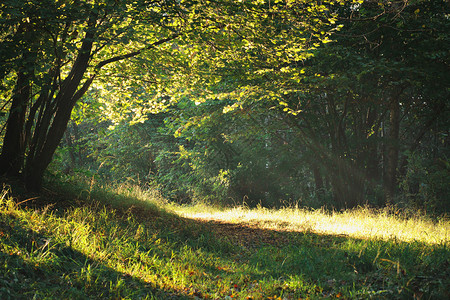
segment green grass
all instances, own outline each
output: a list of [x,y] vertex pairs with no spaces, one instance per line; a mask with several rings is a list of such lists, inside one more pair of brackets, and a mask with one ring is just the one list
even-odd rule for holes
[[[74,186],[62,188],[53,187],[39,199],[13,199],[5,190],[0,196],[0,299],[261,299],[313,299],[332,298],[365,299],[371,297],[378,299],[445,299],[449,297],[450,257],[448,233],[449,221],[444,219],[438,221],[420,217],[409,218],[363,209],[333,214],[321,211],[246,209],[217,210],[210,208],[182,207],[167,203],[156,192],[147,192],[127,186],[113,189]],[[366,228],[377,225],[377,220],[383,230],[375,231]]]

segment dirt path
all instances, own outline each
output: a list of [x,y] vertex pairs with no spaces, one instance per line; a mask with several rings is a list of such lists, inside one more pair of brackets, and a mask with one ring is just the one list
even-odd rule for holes
[[257,248],[264,244],[269,245],[278,246],[287,244],[289,241],[288,235],[292,232],[260,228],[254,225],[242,223],[228,223],[216,220],[212,220],[196,219],[195,221],[209,229],[215,236],[227,239],[231,242],[242,246],[246,248]]

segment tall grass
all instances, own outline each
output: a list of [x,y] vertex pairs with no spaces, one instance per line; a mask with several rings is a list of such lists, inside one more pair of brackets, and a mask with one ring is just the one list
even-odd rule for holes
[[352,238],[394,240],[409,242],[417,241],[429,244],[444,244],[449,245],[450,239],[450,221],[447,217],[432,218],[425,215],[417,214],[409,217],[404,214],[388,209],[375,209],[367,207],[361,207],[349,210],[330,212],[322,209],[314,210],[295,208],[274,209],[237,207],[230,209],[214,209],[200,204],[196,206],[173,206],[173,210],[182,216],[197,219],[219,220],[224,222],[245,223],[251,224],[262,228],[291,231],[309,231],[322,234],[346,235]]
[[[434,223],[427,219],[406,219],[365,209],[338,213],[292,209],[277,210],[236,208],[229,210],[195,207],[183,207],[170,204],[153,191],[146,191],[127,186],[100,188],[93,185],[81,186],[70,184],[52,188],[38,201],[16,200],[5,191],[0,195],[0,299],[7,299],[231,299],[287,299],[336,297],[354,299],[373,297],[395,299],[424,298],[445,298],[449,296],[449,276],[448,221],[442,220]],[[426,229],[433,238],[419,232]],[[377,229],[376,222],[383,222]]]

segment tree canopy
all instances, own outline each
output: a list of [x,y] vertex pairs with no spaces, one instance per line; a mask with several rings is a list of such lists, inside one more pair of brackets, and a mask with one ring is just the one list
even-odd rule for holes
[[200,198],[223,203],[246,201],[251,204],[282,205],[284,201],[295,201],[314,206],[352,207],[365,204],[382,205],[404,202],[443,212],[447,204],[449,169],[448,150],[449,7],[447,1],[334,1],[261,0],[173,1],[3,1],[0,5],[0,73],[4,127],[0,169],[3,174],[21,177],[29,190],[40,190],[44,173],[55,154],[59,163],[74,168],[90,168],[109,179],[138,178],[148,185],[154,184],[178,201]]

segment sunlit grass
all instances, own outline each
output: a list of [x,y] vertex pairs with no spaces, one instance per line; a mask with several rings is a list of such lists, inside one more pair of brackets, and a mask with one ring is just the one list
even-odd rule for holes
[[218,220],[223,222],[246,223],[263,228],[291,231],[309,231],[317,233],[339,235],[346,235],[350,237],[366,239],[395,239],[406,242],[416,241],[431,244],[450,244],[450,220],[445,218],[434,220],[423,215],[417,215],[409,218],[394,213],[386,209],[379,210],[363,207],[350,210],[328,212],[322,209],[314,210],[291,208],[274,209],[237,207],[229,209],[216,209],[200,204],[196,206],[173,206],[173,211],[182,216],[195,219]]
[[[26,207],[30,201],[19,204],[4,191],[0,196],[0,299],[86,299],[90,298],[115,299],[286,299],[338,297],[352,299],[375,297],[386,298],[445,297],[448,289],[448,241],[439,235],[432,240],[414,238],[409,243],[399,232],[410,230],[429,230],[435,236],[448,224],[442,221],[435,223],[425,218],[405,219],[391,214],[364,209],[338,213],[292,209],[277,210],[238,208],[226,210],[199,204],[195,206],[178,206],[167,202],[155,191],[147,191],[127,185],[100,188],[92,186],[80,188],[70,184],[71,191],[53,191],[56,200],[49,199],[42,205]],[[391,222],[394,237],[371,231],[360,240],[361,229],[349,232],[352,224],[361,228],[375,226],[377,222]],[[224,222],[251,226],[250,235],[240,236],[235,232],[222,232],[230,227],[220,227]],[[241,244],[242,239],[255,239],[255,243]],[[381,224],[383,230],[389,229],[388,224]],[[267,237],[263,242],[257,243],[261,236]]]

